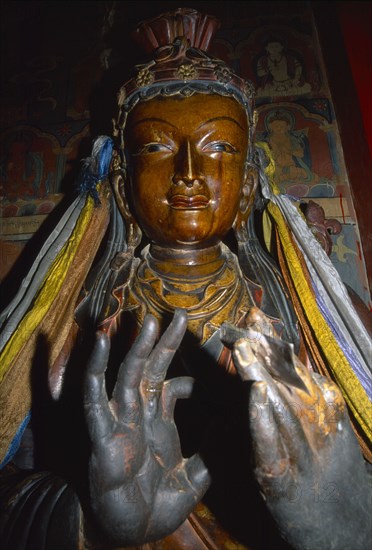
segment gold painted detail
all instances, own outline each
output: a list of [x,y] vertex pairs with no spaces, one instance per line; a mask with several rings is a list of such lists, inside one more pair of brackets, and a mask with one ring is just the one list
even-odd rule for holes
[[192,64],[188,63],[184,63],[179,66],[176,71],[176,75],[181,79],[186,81],[189,80],[193,80],[197,78],[198,74],[197,70]]
[[146,313],[151,313],[160,320],[166,315],[171,315],[178,306],[186,309],[188,316],[188,330],[197,337],[201,344],[205,343],[226,319],[234,324],[239,320],[242,311],[248,311],[252,304],[250,296],[236,259],[235,255],[230,254],[219,272],[212,278],[194,280],[185,280],[173,278],[162,278],[150,268],[145,256],[138,268],[130,285],[129,294],[125,299],[124,310],[132,310],[137,320],[141,326]]
[[137,73],[135,81],[137,86],[146,86],[151,84],[154,80],[154,74],[147,68],[142,68]]

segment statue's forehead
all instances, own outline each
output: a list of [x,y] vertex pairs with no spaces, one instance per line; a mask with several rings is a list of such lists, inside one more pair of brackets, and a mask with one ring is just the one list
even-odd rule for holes
[[142,126],[148,123],[149,127],[154,127],[163,125],[163,123],[169,123],[178,128],[189,128],[192,126],[198,127],[211,120],[217,125],[222,126],[227,123],[233,124],[244,132],[248,130],[248,123],[247,114],[243,106],[233,98],[214,95],[195,94],[189,97],[157,97],[150,100],[138,103],[131,112],[128,118],[127,127]]

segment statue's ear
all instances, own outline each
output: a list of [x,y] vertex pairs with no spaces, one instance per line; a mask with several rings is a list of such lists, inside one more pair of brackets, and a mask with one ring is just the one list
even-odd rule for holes
[[122,170],[118,170],[111,179],[111,183],[116,202],[119,210],[123,218],[124,218],[127,231],[127,243],[129,248],[136,248],[141,241],[142,233],[135,219],[130,210],[127,195],[127,179]]
[[246,225],[254,202],[258,181],[258,171],[253,165],[247,165],[243,180],[243,183],[241,191],[241,196],[238,210],[233,227],[239,241],[240,240],[244,240],[244,236],[246,233]]

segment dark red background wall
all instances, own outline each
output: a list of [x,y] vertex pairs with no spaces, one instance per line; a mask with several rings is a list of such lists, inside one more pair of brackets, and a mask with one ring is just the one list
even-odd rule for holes
[[339,19],[346,51],[351,68],[358,95],[365,131],[371,154],[372,156],[372,44],[372,2],[348,2],[338,2]]

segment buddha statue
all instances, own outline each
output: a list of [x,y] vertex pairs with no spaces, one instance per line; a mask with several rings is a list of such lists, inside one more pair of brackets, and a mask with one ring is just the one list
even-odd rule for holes
[[[268,200],[270,160],[254,142],[254,87],[205,52],[218,22],[212,17],[181,9],[140,25],[137,35],[152,56],[118,92],[119,115],[114,124],[114,139],[99,137],[84,168],[78,198],[42,254],[17,299],[3,315],[6,331],[4,358],[10,365],[2,384],[9,389],[6,437],[33,439],[34,455],[26,460],[22,451],[7,453],[0,488],[3,505],[0,526],[3,549],[107,548],[204,549],[295,549],[365,548],[370,535],[370,507],[366,466],[358,441],[369,456],[359,424],[352,428],[343,394],[326,370],[329,358],[304,319],[304,307],[290,276],[293,259],[283,257],[286,249],[277,231],[276,257],[271,257],[260,241],[258,231]],[[363,356],[364,329],[359,325],[361,350],[337,353],[342,367],[349,355]],[[348,400],[350,413],[364,425],[368,411],[359,412],[354,394]],[[19,403],[32,399],[31,429],[24,429],[29,419]],[[357,380],[364,400],[365,369],[361,383],[350,366],[349,379]],[[324,315],[313,332],[325,330]],[[337,349],[330,331],[328,345]],[[309,278],[312,268],[301,263]],[[21,430],[12,428],[18,417]]]

